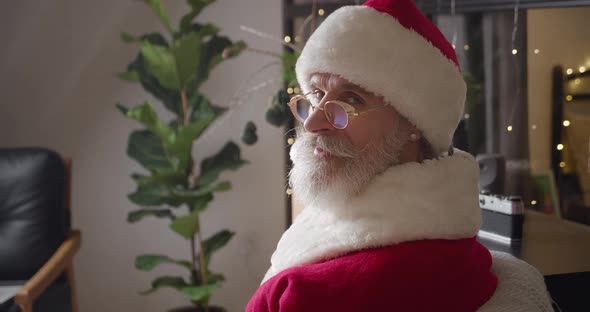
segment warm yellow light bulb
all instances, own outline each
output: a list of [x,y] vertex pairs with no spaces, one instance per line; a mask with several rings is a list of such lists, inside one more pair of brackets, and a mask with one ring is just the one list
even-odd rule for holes
[[566,163],[564,162],[560,162],[559,166],[561,167],[559,168],[563,168],[566,167]]
[[318,11],[318,15],[323,16],[325,14],[325,10],[323,9],[319,9]]
[[464,45],[464,50],[466,50],[466,51],[470,49],[470,46],[467,44]]
[[291,41],[291,37],[290,36],[286,36],[285,35],[284,40],[286,43],[290,43]]
[[294,92],[293,88],[288,88],[287,91],[288,94],[293,94]]
[[470,118],[470,114],[469,113],[465,113],[467,114],[464,114],[464,119],[469,119]]
[[296,86],[293,90],[294,93],[300,93],[300,89],[297,87]]
[[513,55],[516,55],[518,53],[517,49],[513,49],[512,52]]
[[584,73],[586,70],[586,68],[584,66],[580,66],[582,67],[579,67],[579,71],[580,73]]
[[537,203],[537,201],[536,200],[532,200],[531,203],[532,205],[536,205]]
[[565,120],[564,119],[563,124],[564,127],[568,127],[570,125],[570,121],[569,120]]
[[566,97],[566,101],[572,101],[573,100],[573,96],[571,95],[567,95]]
[[569,76],[570,75],[573,73],[573,69],[569,68],[566,70],[566,72]]
[[538,49],[534,49],[534,54],[539,54],[540,50]]
[[563,150],[564,146],[563,144],[558,144],[557,146],[557,150],[561,150],[559,151]]
[[508,126],[507,128],[507,132],[508,130],[509,132],[513,130],[513,127],[512,126]]
[[288,144],[290,145],[294,144],[295,140],[294,138],[289,138],[287,141]]
[[287,195],[292,195],[292,193],[293,193],[291,189],[287,189],[286,192]]

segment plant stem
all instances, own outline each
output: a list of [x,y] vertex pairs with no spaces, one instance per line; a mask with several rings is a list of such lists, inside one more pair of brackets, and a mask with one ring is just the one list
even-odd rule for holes
[[195,242],[195,238],[191,238],[191,244],[190,242],[191,248],[191,258],[192,262],[191,273],[191,277],[194,283],[196,284],[197,279],[196,260],[195,245],[194,247]]
[[[199,269],[201,272],[201,285],[203,286],[207,285],[207,269],[205,266],[205,257],[203,247],[203,242],[201,239],[201,234],[200,229],[197,233],[197,241],[199,244],[199,254],[200,262]],[[197,282],[197,261],[195,253],[195,239],[194,235],[191,239],[191,260],[192,268],[191,273],[193,281]],[[180,98],[182,101],[182,108],[183,124],[184,126],[188,125],[189,121],[188,114],[188,105],[186,99],[186,89],[182,89],[180,92]],[[205,304],[205,312],[209,312],[209,307],[206,301]],[[193,179],[192,167],[188,179],[191,180]],[[198,229],[202,226],[198,223],[197,227]]]
[[186,90],[184,89],[182,89],[181,94],[181,98],[183,113],[183,124],[184,126],[188,125],[189,121],[188,111],[188,107],[186,95]]
[[[197,227],[198,231],[196,236],[199,247],[200,263],[201,285],[206,287],[207,283],[206,271],[206,266],[204,254],[204,250],[201,236],[200,231],[200,224],[198,224]],[[183,125],[187,126],[189,122],[188,108],[186,94],[186,90],[182,89],[181,93],[181,97],[183,114]],[[191,250],[192,270],[193,278],[196,282],[196,267],[195,242],[195,236],[191,240]],[[189,179],[193,180],[194,184],[194,161],[190,173]],[[204,304],[204,311],[208,312],[208,304],[206,301]],[[200,222],[197,218],[197,223],[200,223]]]
[[[201,275],[202,283],[203,286],[207,285],[206,269],[206,265],[204,251],[201,235],[200,230],[200,226],[198,227],[197,236],[197,240],[199,244],[200,271]],[[205,309],[205,312],[208,312],[208,304],[206,301],[204,305]]]

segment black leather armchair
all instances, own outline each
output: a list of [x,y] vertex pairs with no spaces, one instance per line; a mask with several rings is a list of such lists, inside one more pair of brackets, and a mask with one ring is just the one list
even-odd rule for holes
[[55,152],[41,148],[13,148],[0,150],[0,281],[4,285],[25,283],[12,299],[0,305],[0,312],[9,311],[37,312],[48,311],[56,312],[67,311],[77,311],[73,267],[73,258],[80,245],[80,232],[71,230],[69,218],[70,192],[70,161],[65,161]]

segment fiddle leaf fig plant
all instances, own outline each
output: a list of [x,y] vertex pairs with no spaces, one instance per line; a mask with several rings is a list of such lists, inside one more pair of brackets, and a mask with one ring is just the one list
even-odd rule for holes
[[[232,40],[219,34],[220,29],[216,25],[199,23],[195,20],[202,10],[216,0],[187,0],[189,9],[176,28],[166,14],[161,0],[144,0],[164,26],[166,33],[151,32],[138,36],[123,32],[120,37],[124,42],[138,46],[138,53],[123,72],[118,75],[123,80],[139,84],[174,115],[170,120],[163,120],[156,112],[152,103],[147,101],[140,105],[130,108],[118,103],[117,107],[124,116],[141,124],[144,128],[130,132],[126,154],[139,163],[147,172],[131,174],[138,188],[127,197],[140,208],[128,213],[127,222],[136,223],[146,218],[159,218],[167,220],[171,230],[187,241],[187,247],[190,251],[191,259],[176,259],[162,254],[144,254],[136,257],[135,266],[138,270],[150,272],[161,265],[174,265],[186,271],[186,276],[161,276],[154,279],[150,288],[140,293],[146,295],[165,287],[176,289],[187,297],[199,309],[207,311],[210,297],[222,284],[225,276],[210,271],[209,266],[213,254],[228,243],[235,234],[224,228],[206,239],[201,231],[201,214],[214,198],[214,194],[232,189],[230,181],[218,181],[224,171],[238,169],[248,162],[241,158],[239,145],[230,141],[216,153],[206,158],[198,165],[194,162],[193,145],[210,125],[227,110],[214,105],[200,90],[201,85],[207,80],[211,71],[222,62],[239,55],[246,47],[245,42]],[[242,139],[248,145],[256,143],[256,126],[250,121],[246,126]]]

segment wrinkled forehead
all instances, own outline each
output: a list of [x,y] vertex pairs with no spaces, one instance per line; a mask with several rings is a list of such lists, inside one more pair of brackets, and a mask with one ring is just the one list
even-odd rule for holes
[[348,90],[355,91],[369,95],[378,96],[373,93],[337,75],[328,73],[315,73],[310,76],[309,84],[313,87],[328,91],[337,90]]

